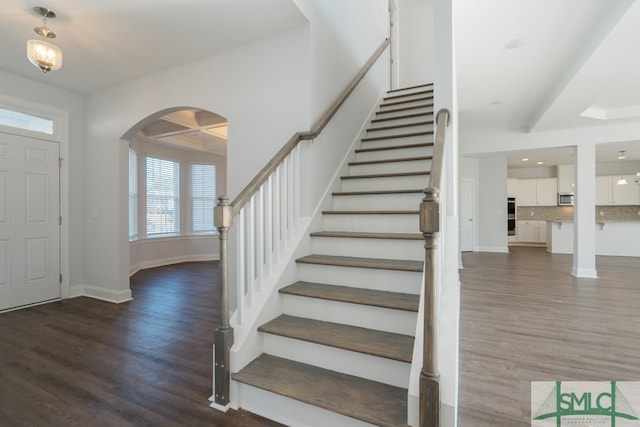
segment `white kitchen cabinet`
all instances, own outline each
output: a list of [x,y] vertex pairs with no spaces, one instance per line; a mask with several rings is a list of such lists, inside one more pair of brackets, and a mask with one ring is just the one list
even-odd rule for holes
[[557,165],[557,193],[574,193],[574,165]]
[[546,221],[532,220],[517,220],[517,238],[518,242],[527,243],[546,243],[546,236],[547,232]]
[[557,206],[557,178],[539,178],[537,179],[518,179],[518,188],[516,202],[518,206]]
[[610,176],[596,176],[596,205],[602,206],[607,205],[636,205],[640,204],[640,190],[635,182],[635,175],[623,175],[629,184],[623,185],[617,185],[620,175],[614,175]]
[[537,188],[536,197],[537,195],[537,206],[557,206],[557,178],[543,178],[536,180]]
[[507,196],[510,197],[516,198],[517,197],[518,189],[518,179],[516,178],[508,178],[507,181]]

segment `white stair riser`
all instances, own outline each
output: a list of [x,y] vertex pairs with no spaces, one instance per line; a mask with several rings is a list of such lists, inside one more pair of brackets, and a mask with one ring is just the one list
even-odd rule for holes
[[369,126],[373,128],[378,127],[390,126],[408,124],[413,124],[418,122],[431,121],[435,120],[432,113],[428,113],[419,116],[411,117],[403,117],[391,118],[387,120],[375,120],[371,122]]
[[304,427],[376,427],[373,425],[311,405],[273,393],[241,383],[236,383],[237,387],[239,406],[248,411],[289,426]]
[[405,175],[393,177],[376,177],[368,178],[346,179],[342,179],[342,191],[346,192],[359,191],[373,191],[413,189],[427,187],[429,179],[429,174],[422,174],[420,175]]
[[332,266],[298,263],[299,280],[303,281],[346,286],[351,286],[360,288],[405,293],[416,294],[420,293],[423,272],[404,271],[362,268]]
[[[427,95],[415,97],[413,100],[390,100],[380,105],[378,112],[392,109],[421,106],[427,104],[433,104],[433,98]],[[402,102],[403,102],[399,104],[396,102]],[[427,99],[421,99],[423,98],[429,98]]]
[[396,138],[387,138],[380,140],[367,141],[363,140],[360,147],[364,149],[387,147],[393,147],[411,144],[432,143],[434,142],[434,134],[426,134],[428,135],[407,136]]
[[335,231],[369,232],[386,233],[415,233],[419,232],[419,214],[323,214],[324,224],[324,230]]
[[[404,127],[387,129],[376,129],[374,126],[366,130],[366,137],[394,136],[393,135],[418,132],[433,131],[434,129],[434,124],[422,124],[420,125],[408,126]],[[393,126],[394,124],[379,125],[382,127]]]
[[392,385],[398,387],[408,388],[410,365],[406,363],[322,345],[294,339],[264,333],[264,353],[338,372]]
[[312,237],[312,253],[319,255],[327,255],[372,258],[381,258],[403,260],[409,260],[424,261],[424,241],[418,240],[390,239],[355,238],[333,237]]
[[413,312],[343,302],[283,294],[283,314],[317,320],[343,324],[411,336],[415,334],[417,313]]
[[401,148],[386,150],[363,151],[356,154],[356,161],[373,161],[397,158],[408,157],[429,156],[433,155],[433,146],[427,146],[425,147],[421,147]]
[[374,174],[387,173],[412,172],[427,171],[431,170],[432,161],[430,160],[417,160],[380,163],[357,165],[353,165],[349,166],[349,174],[353,175]]
[[374,118],[386,118],[402,116],[409,114],[424,113],[434,113],[433,106],[426,105],[421,107],[407,109],[395,108],[389,108],[384,111],[377,111]]
[[424,196],[424,193],[398,193],[396,194],[382,194],[360,195],[342,195],[333,197],[333,210],[387,210],[391,209],[396,210],[417,210]]
[[434,96],[434,92],[432,88],[426,88],[418,90],[412,91],[408,91],[404,93],[398,93],[388,94],[382,98],[382,104],[393,102],[409,100],[413,100],[417,98],[432,97]]

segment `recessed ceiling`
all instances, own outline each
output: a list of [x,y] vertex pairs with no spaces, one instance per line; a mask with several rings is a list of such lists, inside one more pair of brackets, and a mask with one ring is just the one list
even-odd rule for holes
[[191,151],[199,151],[226,157],[227,145],[227,119],[217,114],[199,109],[186,109],[170,113],[145,126],[137,132],[136,138],[142,141],[157,143],[177,149]]

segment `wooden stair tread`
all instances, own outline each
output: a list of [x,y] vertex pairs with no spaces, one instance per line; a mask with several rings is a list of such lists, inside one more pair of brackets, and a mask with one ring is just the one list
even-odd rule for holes
[[374,114],[378,115],[392,113],[406,111],[414,110],[423,108],[434,107],[434,103],[425,103],[427,104],[423,104],[414,106],[400,107],[386,110],[382,111],[378,111]]
[[408,123],[393,125],[384,126],[376,127],[372,127],[365,130],[368,132],[372,132],[388,130],[399,129],[411,127],[434,125],[433,119],[428,121],[423,121]]
[[411,148],[424,148],[433,147],[433,142],[427,142],[425,143],[420,143],[400,145],[382,147],[364,148],[356,149],[354,153],[360,153],[377,151],[392,150],[404,149]]
[[382,178],[389,178],[400,177],[415,176],[430,175],[430,171],[419,171],[415,172],[402,172],[394,173],[374,174],[352,175],[343,176],[340,178],[346,180],[355,179],[359,179]]
[[434,98],[433,94],[429,95],[420,97],[418,98],[402,100],[392,100],[388,98],[383,101],[380,105],[380,109],[389,106],[393,106],[400,105],[413,102],[433,100]]
[[376,118],[371,120],[371,123],[376,123],[405,119],[414,118],[426,116],[432,116],[435,114],[432,112],[422,112],[420,113],[414,113],[396,116],[392,117],[388,117]]
[[309,255],[296,259],[296,263],[340,266],[344,267],[365,268],[417,272],[422,272],[424,263],[422,261],[400,260],[373,258],[350,257],[325,255]]
[[433,83],[426,83],[422,84],[413,86],[394,89],[387,91],[387,93],[393,93],[420,88],[429,87],[429,86],[433,87]]
[[331,196],[349,196],[372,195],[382,195],[405,194],[424,193],[424,189],[407,189],[403,190],[379,190],[361,191],[339,192],[333,192]]
[[422,234],[418,233],[382,233],[360,232],[338,231],[321,231],[319,232],[314,232],[310,233],[310,236],[315,237],[328,237],[351,238],[387,239],[400,240],[423,240]]
[[413,92],[388,96],[383,97],[383,101],[391,100],[420,95],[431,94],[433,94],[434,88],[429,88],[431,89],[427,89]]
[[380,141],[389,139],[410,138],[408,137],[422,136],[433,135],[435,131],[426,131],[422,132],[415,132],[403,134],[387,135],[388,136],[370,137],[362,138],[361,141],[363,142]]
[[374,290],[350,287],[346,286],[321,284],[300,281],[280,289],[280,293],[290,295],[328,300],[356,304],[372,306],[405,311],[417,312],[419,305],[419,295]]
[[420,157],[397,158],[391,159],[377,160],[363,161],[359,161],[349,162],[348,165],[351,166],[365,165],[382,164],[389,163],[404,162],[428,160],[432,160],[434,156],[418,156]]
[[403,362],[410,363],[412,356],[414,338],[410,336],[342,324],[292,316],[284,314],[260,326],[257,331],[346,350]]
[[395,427],[407,424],[407,390],[368,380],[273,356],[262,354],[239,372],[232,375],[234,380],[309,404],[383,427]]

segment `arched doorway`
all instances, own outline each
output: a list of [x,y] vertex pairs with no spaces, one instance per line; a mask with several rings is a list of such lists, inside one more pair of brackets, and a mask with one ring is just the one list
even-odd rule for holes
[[129,270],[130,275],[142,269],[189,261],[201,261],[218,259],[217,231],[213,224],[213,209],[218,195],[226,193],[227,137],[227,119],[220,115],[203,109],[188,107],[175,107],[152,114],[132,127],[122,138],[129,146],[128,163],[128,194],[120,196],[127,199],[128,210]]

